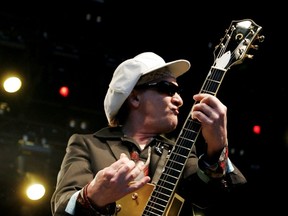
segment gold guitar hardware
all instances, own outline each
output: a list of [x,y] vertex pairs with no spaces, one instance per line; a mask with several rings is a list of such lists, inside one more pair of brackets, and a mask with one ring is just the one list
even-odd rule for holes
[[132,199],[135,200],[138,198],[138,192],[137,194],[136,192],[132,194]]

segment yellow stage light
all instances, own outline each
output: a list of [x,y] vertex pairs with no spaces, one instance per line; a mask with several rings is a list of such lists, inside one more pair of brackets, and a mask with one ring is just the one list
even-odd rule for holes
[[38,183],[34,183],[34,184],[29,185],[26,191],[26,194],[29,199],[34,200],[38,200],[42,198],[45,194],[45,188],[42,184]]

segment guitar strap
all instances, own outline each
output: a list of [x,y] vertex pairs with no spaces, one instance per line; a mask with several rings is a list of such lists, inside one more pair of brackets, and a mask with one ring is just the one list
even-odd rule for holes
[[159,179],[161,174],[163,171],[164,164],[166,161],[169,151],[169,147],[165,147],[165,145],[162,149],[162,154],[160,158],[159,162],[155,171],[152,181],[152,183],[156,185]]

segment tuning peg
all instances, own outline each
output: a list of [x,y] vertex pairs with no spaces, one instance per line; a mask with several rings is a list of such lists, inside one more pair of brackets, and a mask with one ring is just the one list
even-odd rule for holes
[[247,57],[245,58],[253,59],[254,55],[248,54],[244,55]]
[[249,46],[253,49],[258,50],[259,46],[255,44],[256,45],[254,45]]
[[263,42],[265,38],[265,36],[263,35],[259,36],[256,38],[260,41],[258,42]]

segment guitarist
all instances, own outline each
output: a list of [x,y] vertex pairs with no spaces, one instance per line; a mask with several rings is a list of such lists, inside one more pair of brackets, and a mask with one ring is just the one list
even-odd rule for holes
[[[176,129],[178,122],[178,114],[183,101],[180,95],[180,90],[176,78],[190,70],[190,62],[182,59],[166,63],[160,56],[151,52],[145,52],[121,63],[115,70],[104,101],[104,108],[109,126],[102,129],[92,134],[75,134],[70,137],[57,179],[56,189],[51,199],[52,216],[67,215],[117,215],[117,202],[126,195],[138,190],[151,182],[156,171],[163,158],[160,161],[161,156],[165,150],[169,152],[175,143],[164,136]],[[192,107],[191,114],[192,118],[198,120],[201,124],[201,133],[205,141],[200,147],[203,151],[197,153],[195,144],[177,187],[177,193],[184,198],[184,205],[179,215],[203,215],[236,215],[238,209],[231,213],[229,211],[240,195],[234,193],[246,185],[246,179],[228,158],[227,109],[215,96],[207,94],[195,94],[193,99],[199,102]],[[123,208],[130,208],[129,204]]]

